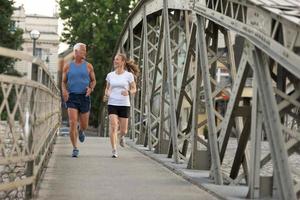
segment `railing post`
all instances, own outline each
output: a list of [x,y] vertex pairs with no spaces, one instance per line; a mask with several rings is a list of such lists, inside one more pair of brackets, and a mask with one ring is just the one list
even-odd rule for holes
[[[26,185],[25,195],[25,199],[31,199],[33,196],[34,186],[35,180],[32,184]],[[32,160],[27,162],[26,173],[26,177],[30,177],[34,175],[34,160]],[[28,139],[28,146],[29,154],[33,153],[32,152],[33,142],[33,130],[31,127],[29,132]],[[31,122],[31,124],[30,127],[32,124]]]

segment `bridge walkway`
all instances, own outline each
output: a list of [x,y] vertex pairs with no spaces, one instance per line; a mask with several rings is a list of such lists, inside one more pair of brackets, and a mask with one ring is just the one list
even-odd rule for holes
[[58,200],[81,199],[90,200],[94,199],[127,200],[139,199],[150,200],[156,200],[160,199],[167,200],[197,199],[206,200],[212,200],[217,198],[182,178],[148,157],[129,147],[119,149],[119,158],[115,159],[111,157],[111,150],[108,138],[88,137],[84,143],[80,145],[80,156],[77,158],[70,157],[72,149],[68,137],[58,136],[54,150],[41,183],[37,199],[53,199]]

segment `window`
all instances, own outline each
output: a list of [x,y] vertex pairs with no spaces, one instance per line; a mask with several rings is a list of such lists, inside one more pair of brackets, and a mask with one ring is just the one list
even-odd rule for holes
[[42,48],[36,48],[35,51],[35,55],[40,58],[42,58]]

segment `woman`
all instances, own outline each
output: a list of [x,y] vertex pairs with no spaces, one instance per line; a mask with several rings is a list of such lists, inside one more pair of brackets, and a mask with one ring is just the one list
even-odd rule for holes
[[108,109],[110,132],[110,139],[112,147],[112,158],[118,158],[117,149],[117,133],[119,127],[120,133],[120,146],[125,147],[125,135],[127,134],[128,124],[128,119],[130,112],[130,100],[129,96],[136,93],[136,86],[134,76],[137,76],[139,72],[138,66],[134,62],[133,60],[128,60],[125,54],[120,53],[115,56],[114,61],[114,70],[107,75],[106,80],[107,82],[105,90],[105,98],[108,99]]

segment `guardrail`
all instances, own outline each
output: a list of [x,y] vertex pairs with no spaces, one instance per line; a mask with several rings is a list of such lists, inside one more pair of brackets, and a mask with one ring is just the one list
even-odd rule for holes
[[35,80],[29,80],[24,78],[5,75],[0,75],[0,199],[10,198],[11,199],[27,199],[33,197],[36,187],[39,182],[43,168],[49,159],[50,153],[55,140],[60,123],[60,92],[50,74],[41,60],[25,53],[0,47],[0,56],[10,57],[33,63],[36,68],[36,73]]

